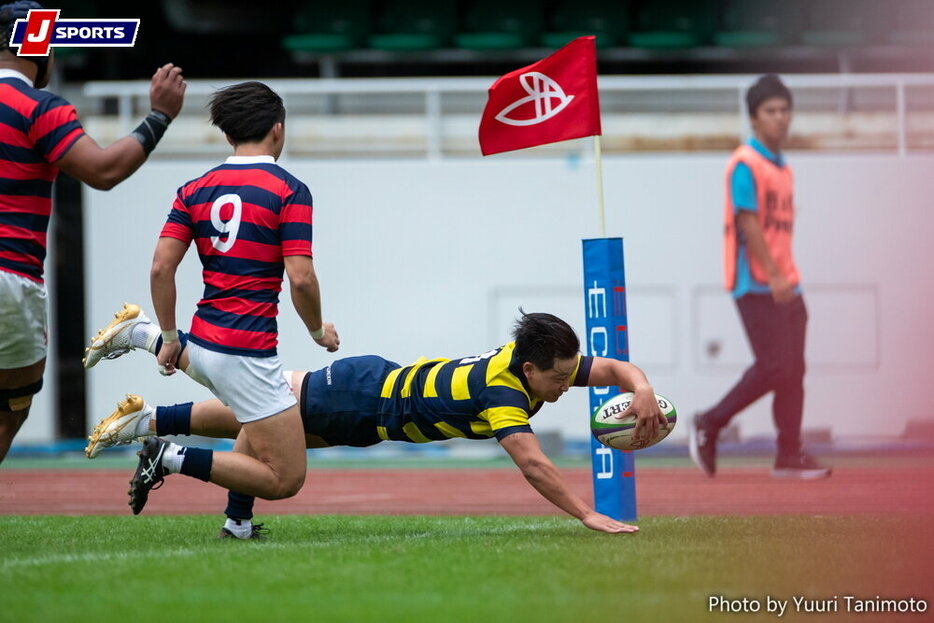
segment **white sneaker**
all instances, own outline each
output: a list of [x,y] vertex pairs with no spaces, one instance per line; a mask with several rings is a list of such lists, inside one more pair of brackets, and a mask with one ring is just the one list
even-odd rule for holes
[[134,349],[130,339],[133,327],[138,324],[151,322],[138,305],[126,303],[121,310],[115,313],[114,318],[108,325],[99,331],[85,350],[85,356],[82,361],[85,368],[89,369],[93,367],[102,359],[114,359]]
[[149,431],[141,435],[137,434],[139,419],[154,415],[155,409],[146,403],[140,395],[127,394],[126,399],[118,403],[116,410],[109,416],[99,422],[88,439],[89,443],[85,449],[86,456],[90,459],[95,458],[103,449],[117,445],[125,445],[152,435]]
[[810,455],[800,452],[798,454],[784,457],[781,456],[777,457],[771,475],[775,478],[779,478],[803,480],[814,480],[829,477],[832,472],[831,468],[823,465]]

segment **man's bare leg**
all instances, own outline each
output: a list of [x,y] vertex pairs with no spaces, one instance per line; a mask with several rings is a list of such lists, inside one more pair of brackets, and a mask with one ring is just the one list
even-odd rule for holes
[[0,464],[4,460],[13,440],[28,416],[32,401],[32,394],[29,389],[41,380],[44,372],[46,359],[44,358],[35,363],[24,367],[0,370],[0,393],[8,392],[17,396],[0,400]]

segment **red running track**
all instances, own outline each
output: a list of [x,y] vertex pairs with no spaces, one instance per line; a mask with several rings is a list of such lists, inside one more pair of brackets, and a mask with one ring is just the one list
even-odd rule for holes
[[[934,515],[934,465],[919,467],[839,468],[830,479],[808,482],[774,480],[763,467],[727,469],[711,480],[692,468],[656,468],[640,470],[636,483],[639,516],[742,515],[800,514],[821,515],[900,513]],[[257,501],[256,514],[408,514],[549,515],[562,514],[528,485],[516,469],[310,469],[303,490],[293,498],[276,502]],[[34,470],[0,469],[0,514],[129,514],[126,495],[131,470]],[[219,487],[181,476],[170,476],[162,489],[152,492],[145,514],[221,514],[226,504],[226,493]],[[586,499],[592,500],[589,469],[562,469],[571,487]]]

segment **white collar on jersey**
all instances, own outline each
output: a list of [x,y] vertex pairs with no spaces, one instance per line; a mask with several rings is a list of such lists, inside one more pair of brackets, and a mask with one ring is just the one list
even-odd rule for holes
[[13,69],[5,68],[0,68],[0,78],[17,78],[27,83],[30,87],[34,87],[34,83],[26,76],[20,72]]
[[229,164],[257,164],[264,163],[275,164],[275,158],[271,155],[259,155],[257,156],[229,156],[224,163]]

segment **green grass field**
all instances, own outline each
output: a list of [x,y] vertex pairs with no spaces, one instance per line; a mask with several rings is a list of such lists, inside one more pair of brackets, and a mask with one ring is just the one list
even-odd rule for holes
[[[215,539],[220,520],[212,516],[0,516],[0,621],[122,621],[167,623],[177,621],[481,621],[621,621],[775,620],[774,614],[709,614],[708,596],[760,599],[764,610],[767,596],[788,600],[797,595],[828,599],[842,595],[933,598],[930,555],[919,555],[917,536],[932,534],[923,517],[709,517],[644,519],[638,536],[591,533],[573,519],[530,517],[267,516],[271,539],[260,543]],[[870,615],[786,615],[780,620],[893,620]],[[924,620],[923,616],[898,615],[897,621]]]

